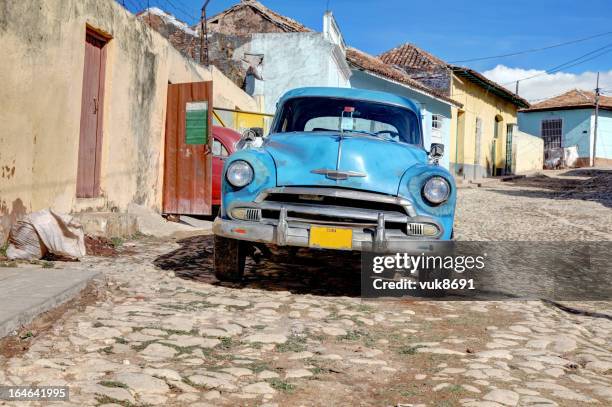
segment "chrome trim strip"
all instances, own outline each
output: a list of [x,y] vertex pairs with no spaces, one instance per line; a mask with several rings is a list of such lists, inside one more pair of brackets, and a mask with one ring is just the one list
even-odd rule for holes
[[312,173],[325,175],[327,178],[335,180],[345,180],[351,177],[365,177],[368,175],[360,172],[352,171],[333,170],[329,169],[317,169],[310,172]]
[[331,197],[344,198],[367,201],[395,204],[403,207],[409,217],[416,217],[417,214],[413,204],[410,200],[403,197],[386,195],[377,193],[367,192],[347,189],[337,188],[303,187],[273,187],[262,191],[255,199],[254,202],[259,203],[264,201],[269,194],[282,193],[300,195],[318,195]]

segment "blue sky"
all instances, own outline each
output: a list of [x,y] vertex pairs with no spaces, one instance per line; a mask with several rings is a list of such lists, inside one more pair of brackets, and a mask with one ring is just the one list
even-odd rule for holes
[[[262,0],[263,4],[316,30],[321,30],[322,16],[328,3],[338,22],[348,44],[373,54],[378,54],[405,42],[411,42],[448,62],[506,53],[545,46],[612,31],[612,0],[514,0],[510,1],[480,0],[461,1],[437,0],[422,2],[402,0]],[[578,75],[591,71],[612,72],[612,33],[591,40],[550,50],[513,57],[462,63],[482,72],[492,72],[495,80],[519,79],[563,63],[611,43],[607,54],[567,69],[562,72]],[[126,4],[133,11],[149,4],[172,12],[180,19],[192,24],[196,21],[203,0],[126,0]],[[236,4],[238,0],[210,0],[209,16]],[[501,77],[496,77],[499,73],[499,65],[506,69]]]

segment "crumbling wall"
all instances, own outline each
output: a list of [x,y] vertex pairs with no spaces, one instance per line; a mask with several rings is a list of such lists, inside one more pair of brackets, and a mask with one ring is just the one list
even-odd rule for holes
[[[234,51],[250,41],[250,35],[237,35],[230,31],[226,32],[209,31],[208,40],[208,60],[210,64],[216,67],[238,87],[244,88],[244,82],[248,66],[239,59],[234,58]],[[201,43],[201,39],[198,32],[188,27],[181,27],[176,24],[171,15],[152,12],[146,12],[138,16],[140,20],[154,29],[167,39],[171,44],[185,56],[198,63],[200,62],[201,49],[206,45]]]
[[214,33],[209,36],[209,61],[229,78],[238,86],[244,89],[244,83],[248,66],[241,58],[235,56],[235,51],[251,41],[251,35],[244,35],[238,36],[219,33]]
[[414,68],[402,67],[403,70],[413,79],[432,89],[433,89],[446,96],[450,96],[451,74],[450,70],[444,67],[438,67],[429,69],[419,68]]

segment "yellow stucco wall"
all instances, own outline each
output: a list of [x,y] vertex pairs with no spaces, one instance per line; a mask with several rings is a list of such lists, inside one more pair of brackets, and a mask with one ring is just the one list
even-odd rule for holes
[[542,138],[523,132],[515,131],[513,134],[513,147],[512,151],[513,157],[513,165],[512,169],[513,174],[519,174],[532,173],[541,170],[543,167],[544,147]]
[[[451,143],[450,154],[451,170],[461,168],[458,177],[475,178],[485,175],[490,175],[494,163],[496,168],[504,168],[506,161],[506,140],[507,124],[517,124],[517,106],[487,91],[482,87],[464,78],[459,78],[453,75],[450,97],[464,105],[461,109],[453,108],[451,122]],[[479,155],[477,158],[476,135],[476,118],[482,119],[482,131]],[[498,136],[494,143],[496,123],[499,127]],[[496,122],[496,117],[502,121]]]
[[[164,136],[167,87],[168,82],[176,83],[213,80],[214,106],[257,111],[257,103],[215,68],[207,69],[186,59],[161,36],[139,21],[113,0],[64,0],[60,1],[22,0],[8,3],[0,9],[0,77],[3,81],[0,89],[0,167],[9,168],[8,174],[0,179],[0,237],[4,236],[11,222],[24,213],[50,207],[62,212],[78,211],[84,209],[125,210],[130,203],[136,203],[160,210],[162,197]],[[88,25],[113,37],[107,45],[101,175],[102,199],[76,199],[76,184],[85,43],[85,30]]]

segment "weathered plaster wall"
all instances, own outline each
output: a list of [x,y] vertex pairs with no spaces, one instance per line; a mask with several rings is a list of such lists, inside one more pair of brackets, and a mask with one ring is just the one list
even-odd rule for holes
[[[458,109],[453,108],[451,120],[451,148],[449,152],[451,166],[458,178],[472,179],[490,176],[494,160],[496,169],[505,168],[506,148],[506,132],[507,124],[517,124],[517,106],[487,91],[483,88],[467,80],[453,77],[451,95],[453,99],[463,104],[461,118]],[[476,157],[476,117],[482,118],[482,133],[480,147],[480,155]],[[494,143],[496,116],[501,117],[500,130],[497,141]]]
[[[91,208],[125,210],[132,201],[160,210],[163,175],[163,151],[167,84],[214,79],[215,106],[255,110],[257,104],[216,69],[208,70],[186,59],[160,35],[144,25],[113,0],[23,0],[18,2],[6,2],[0,9],[0,74],[3,84],[0,89],[0,238],[5,236],[12,221],[27,212],[49,207],[65,212]],[[89,200],[75,199],[86,25],[110,35],[106,67],[101,178],[102,198]]]
[[[440,142],[445,145],[445,154],[440,164],[448,169],[449,165],[450,126],[451,108],[450,104],[439,101],[434,98],[408,88],[399,84],[380,78],[359,70],[354,69],[350,80],[351,86],[355,88],[375,90],[387,92],[410,98],[421,107],[422,111],[423,130],[424,140],[424,148],[428,150],[433,142]],[[442,115],[443,119],[443,125],[440,131],[440,139],[432,137],[432,114]]]

